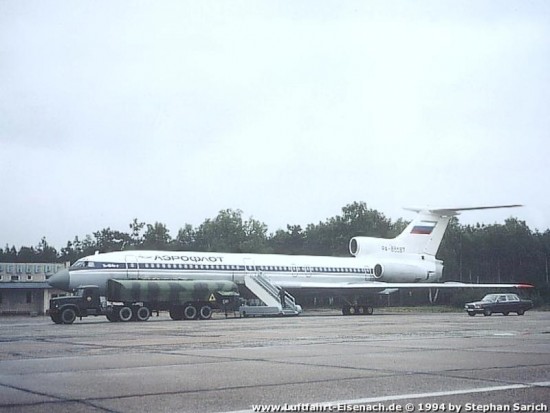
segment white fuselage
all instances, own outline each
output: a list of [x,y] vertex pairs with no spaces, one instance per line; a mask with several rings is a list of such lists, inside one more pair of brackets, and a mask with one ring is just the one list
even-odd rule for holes
[[377,281],[413,283],[418,282],[437,282],[441,276],[441,271],[436,271],[437,261],[433,257],[414,254],[387,254],[353,258],[264,254],[248,254],[158,251],[141,251],[137,250],[92,255],[79,260],[69,268],[68,290],[89,284],[98,285],[103,292],[108,279],[184,279],[229,280],[239,284],[243,284],[245,275],[261,274],[269,278],[273,284],[289,290],[308,288],[349,288],[351,284]]

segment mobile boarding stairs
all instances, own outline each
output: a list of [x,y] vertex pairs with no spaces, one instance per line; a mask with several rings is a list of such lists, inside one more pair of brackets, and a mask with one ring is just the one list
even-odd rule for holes
[[249,274],[244,277],[245,285],[258,299],[262,301],[264,305],[240,305],[239,312],[241,317],[256,316],[294,316],[300,314],[302,310],[301,306],[295,303],[294,297],[284,290],[272,284],[266,277],[261,274]]

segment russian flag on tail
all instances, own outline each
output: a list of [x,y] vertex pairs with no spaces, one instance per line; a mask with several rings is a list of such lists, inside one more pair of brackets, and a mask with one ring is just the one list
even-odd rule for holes
[[431,234],[437,223],[437,221],[421,221],[421,222],[413,227],[411,231],[411,234],[419,234],[426,235]]

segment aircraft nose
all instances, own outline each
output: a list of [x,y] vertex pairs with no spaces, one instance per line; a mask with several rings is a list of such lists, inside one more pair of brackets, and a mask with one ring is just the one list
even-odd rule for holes
[[48,279],[48,284],[52,287],[63,290],[68,291],[70,290],[69,286],[70,282],[70,272],[66,269],[62,269],[56,273]]

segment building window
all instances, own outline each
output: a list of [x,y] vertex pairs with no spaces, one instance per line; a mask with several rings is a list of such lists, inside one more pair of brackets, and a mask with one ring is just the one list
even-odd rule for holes
[[11,277],[11,281],[19,281],[19,276],[17,275],[12,275]]
[[30,291],[29,290],[26,294],[26,303],[28,304],[32,303],[32,292]]
[[32,275],[27,275],[27,280],[30,280],[28,281],[32,280]]

